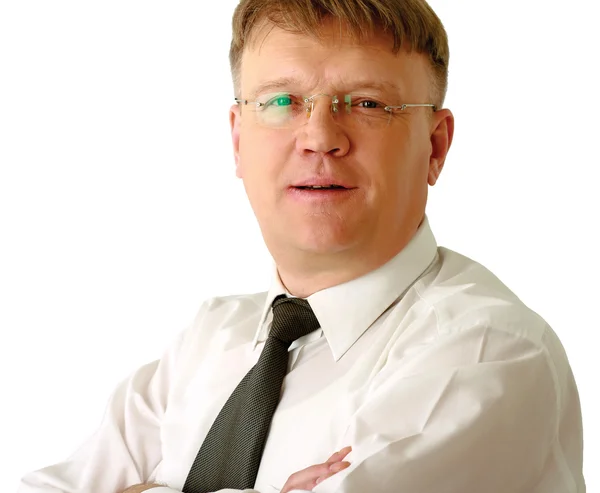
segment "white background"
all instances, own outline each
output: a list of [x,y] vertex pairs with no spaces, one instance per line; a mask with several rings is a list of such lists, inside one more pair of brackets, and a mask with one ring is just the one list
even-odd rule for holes
[[[237,0],[160,2],[150,1],[0,0],[0,389],[0,480],[10,492],[22,474],[66,457],[95,429],[115,384],[141,364],[155,358],[192,319],[203,299],[215,295],[260,291],[268,288],[271,261],[233,166],[228,130],[228,111],[233,95],[228,68],[230,17]],[[555,328],[567,351],[579,386],[584,416],[586,474],[589,492],[600,491],[600,449],[597,390],[599,325],[596,310],[600,296],[597,245],[599,200],[598,50],[596,1],[584,0],[559,1],[523,0],[431,0],[449,32],[452,54],[448,105],[456,114],[456,138],[440,182],[431,191],[428,214],[439,244],[466,254],[487,266]]]

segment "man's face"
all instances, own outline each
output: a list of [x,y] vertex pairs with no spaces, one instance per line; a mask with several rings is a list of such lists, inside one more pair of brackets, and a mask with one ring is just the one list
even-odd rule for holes
[[[231,119],[237,174],[242,179],[268,248],[274,257],[294,253],[359,260],[363,256],[389,258],[408,241],[418,226],[424,214],[428,184],[434,184],[441,170],[452,135],[452,117],[448,110],[433,113],[431,108],[411,108],[393,115],[389,123],[383,126],[345,126],[332,111],[331,98],[316,97],[312,115],[293,128],[273,128],[260,123],[254,110],[250,106],[232,107]],[[404,51],[395,56],[391,51],[391,41],[383,37],[358,45],[339,35],[339,28],[324,27],[327,36],[321,41],[275,28],[245,51],[242,59],[240,97],[253,101],[267,93],[280,92],[309,96],[322,93],[331,95],[362,94],[389,105],[408,103],[430,103],[431,77],[427,58],[423,55]],[[345,190],[305,190],[298,185],[324,184],[344,185]],[[276,88],[258,89],[269,82],[279,82]]]

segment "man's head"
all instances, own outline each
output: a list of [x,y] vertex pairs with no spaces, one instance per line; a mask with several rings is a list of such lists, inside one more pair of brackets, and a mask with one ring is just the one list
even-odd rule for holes
[[[454,130],[451,112],[441,109],[447,85],[448,54],[447,37],[438,18],[423,0],[242,0],[234,15],[231,59],[236,95],[242,101],[230,110],[237,174],[242,179],[266,243],[278,266],[281,277],[288,289],[306,293],[355,278],[385,263],[406,245],[424,216],[428,185],[435,184],[444,163]],[[334,185],[344,187],[326,191],[306,188],[311,186]]]
[[429,59],[432,72],[432,84],[430,98],[438,108],[442,107],[446,95],[448,80],[449,50],[447,34],[440,20],[425,0],[308,0],[241,0],[234,13],[232,30],[233,36],[230,51],[230,62],[236,95],[239,95],[242,59],[245,48],[259,40],[262,28],[276,26],[290,32],[306,35],[320,40],[323,35],[322,27],[325,20],[333,21],[355,41],[360,42],[367,41],[376,33],[386,34],[392,40],[390,48],[394,54],[406,47],[423,54]]

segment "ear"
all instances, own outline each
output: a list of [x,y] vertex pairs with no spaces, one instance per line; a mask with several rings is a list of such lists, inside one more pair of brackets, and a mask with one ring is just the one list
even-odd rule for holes
[[450,110],[444,109],[435,112],[432,117],[431,132],[431,147],[432,151],[430,156],[428,182],[431,187],[435,185],[441,173],[449,150],[453,139],[454,131],[454,117]]
[[242,178],[242,172],[240,164],[239,146],[240,144],[240,136],[241,118],[240,107],[238,104],[234,104],[230,109],[230,118],[231,135],[233,147],[236,170],[236,175],[238,178]]

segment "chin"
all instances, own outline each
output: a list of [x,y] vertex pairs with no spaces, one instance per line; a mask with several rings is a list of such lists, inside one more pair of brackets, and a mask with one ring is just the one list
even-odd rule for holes
[[[313,233],[292,239],[295,249],[308,253],[327,255],[339,253],[352,247],[352,245],[357,243],[355,239],[348,237],[348,235],[332,234],[332,232],[321,233]],[[290,239],[288,236],[288,243]]]
[[276,249],[282,252],[303,252],[309,254],[331,255],[350,249],[365,240],[366,228],[361,228],[358,222],[350,223],[346,220],[332,220],[332,216],[324,217],[303,215],[302,217],[289,216],[284,219],[271,217],[271,221],[261,221],[263,236],[267,244],[278,245]]

